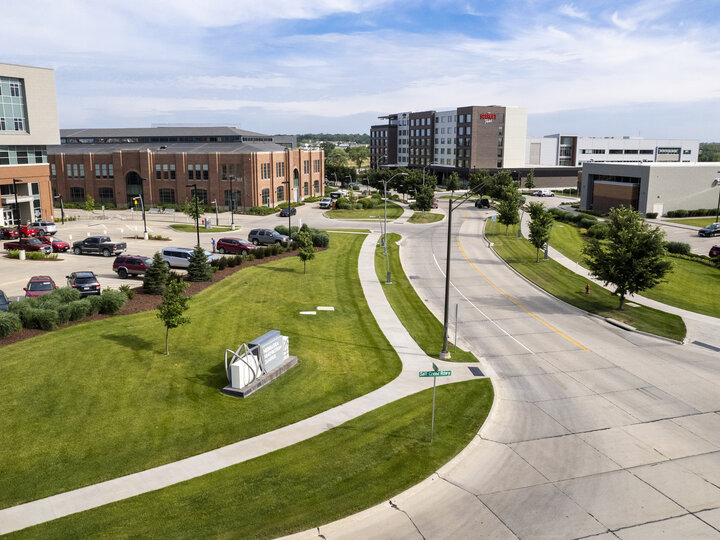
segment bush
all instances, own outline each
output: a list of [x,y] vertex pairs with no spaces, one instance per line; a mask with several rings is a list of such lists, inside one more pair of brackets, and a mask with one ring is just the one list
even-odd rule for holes
[[336,200],[336,209],[344,210],[348,210],[352,209],[352,206],[348,199],[342,197]]
[[679,218],[688,217],[688,213],[689,214],[687,210],[675,210],[673,211],[668,211],[666,215],[668,216],[666,217],[675,217]]
[[593,225],[597,224],[597,220],[595,219],[586,218],[582,218],[578,221],[577,222],[577,226],[581,228],[588,229],[592,227]]
[[99,312],[103,314],[114,314],[119,311],[127,300],[127,298],[124,293],[118,290],[106,289],[100,294],[100,308]]
[[321,247],[325,248],[329,246],[329,234],[325,231],[317,229],[311,228],[310,232],[311,234],[312,242],[314,247]]
[[19,316],[15,313],[7,312],[0,312],[0,338],[4,338],[8,336],[14,332],[22,328],[22,323]]
[[224,256],[217,261],[217,266],[219,270],[223,270],[227,268],[228,264],[228,260],[229,259]]
[[371,194],[371,198],[375,199],[376,201],[380,201],[382,198],[382,196],[380,192],[376,191]]
[[54,309],[30,308],[22,311],[21,318],[24,327],[30,329],[39,329],[48,331],[53,329],[58,324],[58,313]]
[[269,215],[275,213],[276,209],[268,207],[260,206],[253,206],[246,212],[253,215]]
[[665,249],[670,253],[684,255],[690,255],[691,251],[691,246],[687,243],[680,242],[674,241],[664,242]]
[[361,198],[363,199],[359,199],[358,203],[365,209],[369,209],[374,208],[378,205],[378,201],[376,199],[370,198]]
[[253,252],[254,255],[256,259],[263,259],[265,256],[265,248],[263,247],[257,247]]
[[169,273],[169,269],[162,258],[160,252],[156,252],[153,257],[153,263],[146,271],[143,278],[143,289],[146,293],[151,294],[160,295],[164,293]]
[[586,234],[591,237],[596,238],[601,240],[606,238],[608,233],[608,224],[604,222],[598,222],[589,227]]
[[129,300],[133,298],[135,294],[135,291],[128,285],[120,285],[119,289],[126,297]]
[[69,310],[69,320],[74,321],[83,319],[84,317],[88,315],[89,302],[82,300],[77,300],[67,304],[66,306]]
[[656,212],[647,212],[646,214],[646,218],[649,219],[656,219],[658,215],[658,213]]
[[245,260],[249,260],[245,255],[239,254],[235,254],[231,259],[235,264],[236,266],[240,266]]
[[86,297],[86,298],[81,301],[87,303],[86,310],[87,316],[92,316],[100,313],[102,302],[101,296],[97,295]]
[[288,234],[288,230],[287,226],[283,225],[279,225],[274,228],[274,230],[279,233],[283,235],[290,236],[298,231],[298,227],[296,226],[292,226],[291,229],[291,234]]
[[26,298],[9,304],[9,312],[14,313],[18,315],[24,327],[25,324],[24,321],[24,317],[23,313],[28,310],[35,308],[37,304],[36,298]]

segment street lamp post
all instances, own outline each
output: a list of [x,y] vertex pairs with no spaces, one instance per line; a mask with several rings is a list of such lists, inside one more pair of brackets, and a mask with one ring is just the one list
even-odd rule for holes
[[235,196],[233,189],[233,181],[235,178],[235,176],[231,174],[229,177],[230,187],[230,203],[231,209],[230,207],[231,219],[231,230],[235,230],[234,219],[234,210],[236,205]]
[[64,213],[63,196],[61,195],[57,195],[53,197],[56,199],[59,199],[60,203],[61,215],[61,222],[64,226]]
[[281,182],[287,185],[288,211],[288,248],[291,244],[291,207],[290,185],[290,181],[291,180],[287,179]]
[[408,173],[397,173],[387,180],[383,180],[384,190],[384,230],[383,239],[384,249],[384,253],[386,260],[386,265],[387,275],[386,284],[391,284],[391,273],[389,265],[389,258],[387,248],[387,183],[397,176],[408,176]]
[[20,179],[13,178],[13,183],[15,203],[15,208],[17,215],[17,226],[18,238],[20,238],[20,226],[21,222],[20,217],[20,211],[17,194],[17,184],[25,182]]
[[218,210],[217,199],[214,199],[211,204],[215,204],[216,216],[216,226],[219,226],[219,215]]
[[144,227],[144,239],[148,241],[148,235],[146,223],[146,217],[143,198],[142,195],[140,195],[132,198],[135,201],[140,200]]
[[197,183],[192,184],[186,184],[186,187],[193,187],[193,196],[195,200],[195,215],[196,227],[197,241],[197,245],[200,246],[199,225],[199,208],[197,196]]
[[716,178],[713,183],[713,186],[717,186],[719,189],[718,198],[718,202],[716,212],[716,220],[715,222],[717,223],[720,216],[720,178]]

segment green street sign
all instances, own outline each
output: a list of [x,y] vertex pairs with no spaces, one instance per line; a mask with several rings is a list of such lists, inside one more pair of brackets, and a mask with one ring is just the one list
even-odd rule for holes
[[419,372],[419,377],[439,377],[450,376],[451,374],[451,370],[447,370],[443,371],[423,371]]

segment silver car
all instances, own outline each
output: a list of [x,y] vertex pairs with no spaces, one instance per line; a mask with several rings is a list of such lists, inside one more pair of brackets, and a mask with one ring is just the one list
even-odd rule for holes
[[[194,250],[190,248],[174,248],[163,248],[161,251],[161,256],[167,265],[168,267],[181,268],[188,268],[190,263],[189,260]],[[206,250],[203,250],[209,262],[221,258],[221,255],[213,254]]]
[[30,226],[36,230],[38,236],[53,235],[57,234],[57,227],[55,223],[50,221],[38,221],[30,224]]

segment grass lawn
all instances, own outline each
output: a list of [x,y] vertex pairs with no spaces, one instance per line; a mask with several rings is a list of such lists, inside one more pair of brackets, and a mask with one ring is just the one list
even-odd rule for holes
[[[665,277],[665,281],[648,290],[643,291],[641,295],[654,300],[686,310],[716,317],[720,317],[720,269],[715,268],[691,261],[677,258],[669,257],[674,269]],[[558,230],[558,222],[552,229],[550,244],[572,260],[579,261],[583,267],[581,252],[584,241],[582,236],[577,228],[567,224],[563,224],[563,228]]]
[[[173,224],[169,226],[176,231],[185,232],[189,232],[196,233],[196,228],[195,224]],[[220,226],[218,227],[214,226],[210,229],[206,229],[205,227],[201,226],[199,229],[200,233],[213,233],[226,232],[231,231],[231,226]],[[239,228],[236,225],[236,232]]]
[[408,221],[410,223],[423,224],[428,223],[432,223],[440,221],[443,219],[444,215],[439,213],[425,212],[424,217],[422,212],[415,211]]
[[430,389],[389,404],[313,438],[270,454],[168,488],[29,528],[13,535],[20,538],[76,538],[99,537],[191,538],[208,537],[271,538],[316,527],[380,503],[425,479],[467,445],[480,428],[489,411],[494,396],[489,379],[481,379],[437,387],[434,441],[429,443],[432,393]]
[[[0,427],[4,444],[0,445],[0,507],[5,507],[167,463],[296,422],[378,388],[398,375],[402,366],[367,308],[357,273],[357,259],[364,235],[332,234],[330,248],[317,254],[304,275],[302,262],[295,257],[243,269],[192,297],[188,314],[192,322],[170,332],[170,357],[164,355],[164,327],[153,311],[81,324],[1,348]],[[245,400],[224,396],[219,390],[227,383],[223,362],[224,351],[260,336],[272,328],[290,337],[290,352],[299,357],[299,366]],[[320,305],[336,308],[312,317],[297,314]]]
[[558,298],[588,312],[622,321],[642,331],[682,341],[687,331],[681,317],[644,306],[625,306],[621,312],[617,308],[619,301],[618,297],[594,283],[590,283],[590,295],[585,294],[585,287],[588,281],[551,259],[546,261],[541,259],[540,263],[535,262],[536,257],[535,248],[524,238],[517,239],[517,226],[510,227],[509,236],[505,236],[505,227],[497,222],[487,222],[486,236],[495,243],[495,250],[503,259],[525,277]]
[[671,223],[677,223],[701,228],[715,222],[715,216],[711,217],[699,217],[693,218],[671,219],[665,218],[662,220]]
[[[437,358],[442,348],[443,340],[443,325],[432,313],[418,296],[404,272],[400,261],[398,241],[402,238],[397,234],[391,232],[388,236],[388,253],[390,257],[390,265],[392,284],[386,286],[387,274],[387,265],[384,254],[384,248],[376,246],[375,261],[375,267],[378,278],[381,282],[386,296],[393,309],[402,323],[416,342],[429,356]],[[449,347],[454,362],[478,362],[472,353],[459,349],[454,350]]]
[[[377,218],[384,219],[384,203],[381,202],[377,207],[368,209],[342,210],[335,209],[325,212],[326,217],[334,219],[368,219]],[[402,215],[404,210],[403,207],[389,201],[387,203],[387,219],[395,219]]]

